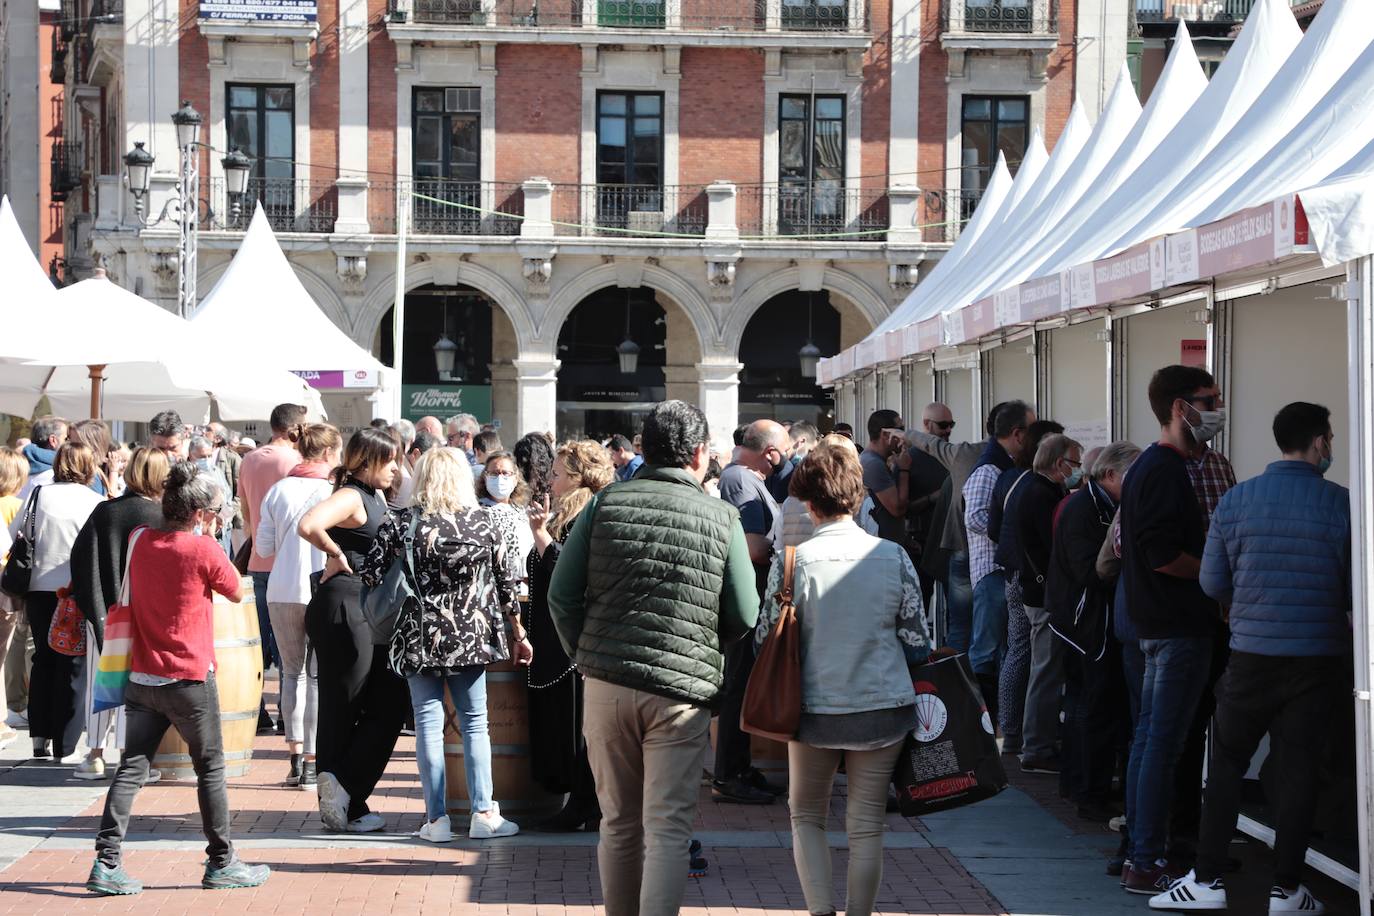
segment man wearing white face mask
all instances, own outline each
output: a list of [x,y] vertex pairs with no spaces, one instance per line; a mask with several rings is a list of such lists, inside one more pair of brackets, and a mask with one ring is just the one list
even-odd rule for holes
[[1121,501],[1122,571],[1128,614],[1137,631],[1145,662],[1139,710],[1127,778],[1126,799],[1131,853],[1122,883],[1127,892],[1156,895],[1187,871],[1179,860],[1166,858],[1166,839],[1176,771],[1208,678],[1219,619],[1219,607],[1201,590],[1198,580],[1207,522],[1188,474],[1187,460],[1201,456],[1204,445],[1223,428],[1225,420],[1214,378],[1200,367],[1170,366],[1156,372],[1149,385],[1149,403],[1161,426],[1160,440],[1141,455],[1126,478]]

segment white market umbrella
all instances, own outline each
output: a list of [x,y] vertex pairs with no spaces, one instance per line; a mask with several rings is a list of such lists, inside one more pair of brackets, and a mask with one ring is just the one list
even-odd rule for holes
[[[187,415],[208,418],[212,400],[218,407],[221,418],[228,420],[265,419],[279,403],[303,403],[314,416],[324,415],[318,394],[290,372],[269,370],[243,371],[244,367],[224,362],[222,354],[235,352],[218,341],[197,332],[190,323],[106,279],[98,269],[96,276],[60,290],[42,349],[27,362],[44,368],[47,375],[31,400],[46,394],[55,412],[71,416],[85,415],[130,420],[145,420],[161,409],[175,409]],[[66,328],[94,329],[97,333],[67,338]]]

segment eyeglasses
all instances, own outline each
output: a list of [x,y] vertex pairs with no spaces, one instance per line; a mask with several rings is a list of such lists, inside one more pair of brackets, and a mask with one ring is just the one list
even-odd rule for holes
[[484,472],[490,476],[512,477],[516,476],[516,472],[508,469],[489,469]]
[[956,421],[952,420],[947,421],[932,421],[933,425],[942,430],[951,430],[956,426]]
[[203,511],[209,512],[213,514],[218,514],[222,511],[223,507],[222,505],[218,506],[210,507]]

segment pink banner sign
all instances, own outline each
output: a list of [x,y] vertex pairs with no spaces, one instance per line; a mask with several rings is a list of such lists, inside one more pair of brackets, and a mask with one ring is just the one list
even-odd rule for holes
[[[1148,242],[1128,249],[1115,256],[1094,262],[1093,270],[1096,303],[1117,301],[1146,294],[1152,289],[1152,247]],[[1161,250],[1160,273],[1163,267]]]
[[1279,248],[1276,234],[1278,221],[1276,215],[1283,217],[1288,235],[1288,246],[1291,250],[1292,228],[1291,199],[1286,198],[1282,201],[1243,210],[1224,219],[1197,229],[1197,254],[1200,277],[1213,277],[1237,270],[1261,264],[1274,259]]
[[974,303],[964,308],[963,333],[961,341],[973,340],[981,337],[995,329],[995,309],[993,299],[988,298]]
[[905,354],[903,351],[903,336],[901,330],[894,330],[886,333],[884,337],[884,360],[890,362],[895,362],[901,360]]
[[942,319],[937,316],[917,323],[917,326],[920,352],[929,352],[938,348],[942,343]]
[[1059,274],[1028,281],[1019,286],[1019,319],[1024,322],[1044,319],[1059,313],[1061,309],[1063,280]]

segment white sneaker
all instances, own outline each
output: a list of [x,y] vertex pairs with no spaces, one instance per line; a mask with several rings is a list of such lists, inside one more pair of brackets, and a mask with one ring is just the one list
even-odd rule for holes
[[104,760],[100,757],[83,759],[75,768],[72,774],[74,778],[85,780],[100,780],[105,778],[107,774]]
[[1325,906],[1303,885],[1299,885],[1295,892],[1290,893],[1277,886],[1272,887],[1270,894],[1269,914],[1296,913],[1310,914],[1308,916],[1320,916],[1326,912]]
[[370,812],[347,823],[346,831],[352,833],[368,833],[381,831],[385,826],[385,822],[382,816],[374,812]]
[[19,737],[19,732],[6,726],[0,726],[0,750],[3,750],[16,741]]
[[6,720],[6,725],[12,728],[19,729],[28,729],[28,717],[24,712],[11,710],[8,714]]
[[514,823],[503,818],[500,813],[499,805],[493,802],[492,808],[486,812],[474,812],[470,818],[469,839],[485,839],[514,836],[519,833],[519,827]]
[[350,800],[347,792],[332,773],[320,772],[317,777],[318,781],[317,788],[320,816],[325,826],[331,830],[342,832],[348,828],[347,808]]
[[154,768],[150,768],[144,783],[145,786],[154,784],[160,782],[162,775],[161,770]]
[[1227,895],[1221,878],[1205,883],[1198,882],[1195,871],[1190,870],[1187,874],[1170,885],[1169,889],[1150,898],[1149,903],[1150,908],[1158,910],[1182,911],[1225,910],[1227,906]]
[[84,752],[78,751],[73,751],[54,763],[62,765],[70,765],[75,766],[87,760],[87,756]]
[[415,834],[419,838],[432,843],[449,843],[453,838],[450,819],[447,814],[434,821],[425,823]]

